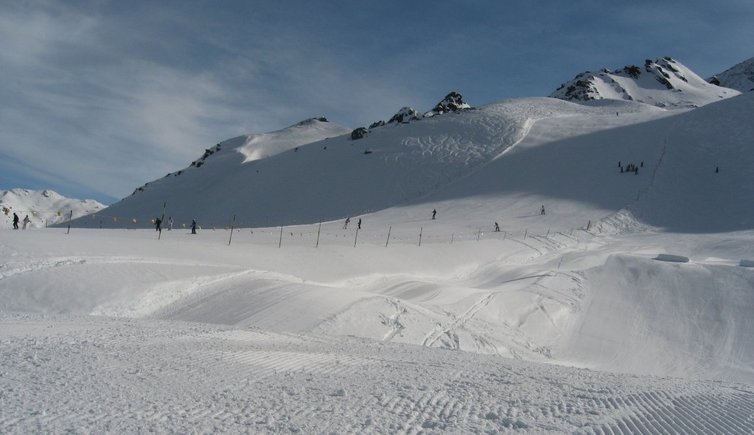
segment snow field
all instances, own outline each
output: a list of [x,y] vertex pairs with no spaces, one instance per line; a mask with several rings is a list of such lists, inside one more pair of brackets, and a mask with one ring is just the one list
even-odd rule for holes
[[321,432],[404,433],[547,431],[608,434],[629,433],[750,433],[754,393],[750,386],[721,384],[716,382],[628,376],[531,363],[489,356],[357,339],[302,336],[179,322],[160,322],[91,317],[2,314],[1,350],[3,362],[0,422],[6,433],[22,433],[37,430],[60,432],[79,430],[129,432]]
[[[157,181],[93,218],[85,217],[71,230],[0,231],[1,425],[13,434],[40,431],[354,432],[377,433],[547,431],[577,433],[751,433],[754,422],[753,270],[745,266],[754,256],[751,214],[751,127],[747,121],[754,98],[744,95],[708,107],[673,114],[633,102],[595,102],[584,106],[550,99],[523,99],[409,124],[381,127],[359,141],[332,137],[244,163],[244,154],[224,146],[201,166]],[[153,229],[78,229],[135,213],[141,223],[158,214],[166,197],[178,223],[196,216],[202,227],[196,236],[182,228],[157,234]],[[638,174],[620,173],[618,163],[644,163]],[[657,261],[659,255],[689,258],[686,264]],[[250,186],[243,198],[225,194],[236,186]],[[230,209],[239,217],[230,245]]]

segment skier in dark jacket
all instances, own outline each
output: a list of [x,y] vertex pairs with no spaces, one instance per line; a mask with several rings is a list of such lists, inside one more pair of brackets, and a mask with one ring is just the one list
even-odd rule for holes
[[433,209],[432,214],[432,220],[435,220],[437,212],[436,213],[436,209]]
[[156,231],[161,231],[161,224],[162,222],[160,218],[156,218],[155,221],[155,227]]
[[19,219],[18,215],[14,212],[13,217],[13,229],[17,230],[19,228],[18,223],[19,223]]
[[197,224],[195,220],[192,220],[191,225],[191,234],[196,234],[196,228]]

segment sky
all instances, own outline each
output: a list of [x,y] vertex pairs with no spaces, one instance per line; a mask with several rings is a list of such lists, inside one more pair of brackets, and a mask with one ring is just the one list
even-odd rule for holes
[[470,105],[477,106],[517,97],[546,96],[580,72],[642,63],[648,58],[671,56],[706,78],[754,56],[754,1],[724,0],[717,2],[690,0],[611,2],[546,0],[417,2],[332,0],[326,1],[109,1],[105,0],[33,1],[0,1],[0,188],[52,189],[67,197],[96,199],[108,204],[130,194],[136,187],[187,166],[210,146],[238,135],[275,131],[316,115],[352,129],[390,118],[402,106],[428,111],[450,91],[459,91]]

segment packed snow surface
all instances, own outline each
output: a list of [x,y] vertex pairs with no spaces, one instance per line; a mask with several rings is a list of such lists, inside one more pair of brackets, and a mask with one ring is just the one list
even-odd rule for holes
[[[631,101],[594,101],[584,105],[547,98],[521,99],[374,129],[357,142],[345,135],[299,145],[269,157],[250,161],[238,149],[222,143],[182,172],[154,182],[110,208],[80,219],[72,229],[0,230],[0,422],[3,432],[116,432],[491,433],[512,431],[584,433],[751,433],[754,425],[754,248],[752,123],[754,94],[745,94],[700,108],[673,112]],[[177,223],[172,230],[149,228],[149,219],[160,215],[164,202]],[[201,223],[195,235],[184,226],[193,217]]]

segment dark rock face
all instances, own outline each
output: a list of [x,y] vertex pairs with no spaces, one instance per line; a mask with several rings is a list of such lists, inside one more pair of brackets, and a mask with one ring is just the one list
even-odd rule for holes
[[464,102],[461,94],[457,92],[453,91],[446,95],[444,99],[437,104],[432,110],[435,114],[441,114],[450,112],[454,112],[471,107]]
[[368,132],[367,128],[362,127],[361,127],[354,129],[351,133],[351,139],[354,140],[362,139]]
[[407,123],[414,120],[419,120],[423,117],[417,111],[410,107],[402,107],[388,122],[388,124],[393,123]]
[[373,123],[369,126],[369,129],[377,128],[386,125],[385,121],[381,120],[380,120]]

